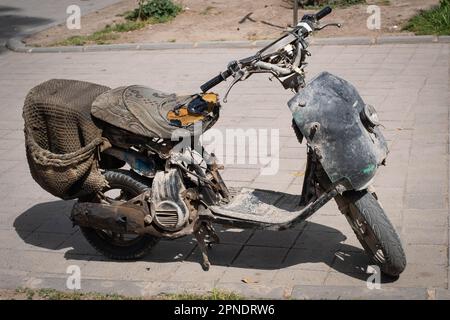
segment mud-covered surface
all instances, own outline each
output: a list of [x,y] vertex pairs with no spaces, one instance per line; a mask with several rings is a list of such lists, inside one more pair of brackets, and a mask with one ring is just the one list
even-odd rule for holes
[[297,217],[303,208],[299,206],[300,198],[298,195],[294,195],[281,192],[276,192],[269,190],[242,188],[239,193],[237,193],[229,204],[221,206],[213,206],[212,211],[231,218],[262,222],[263,223],[284,223]]
[[365,103],[354,86],[346,81],[327,72],[323,72],[315,78],[288,103],[297,125],[315,152],[325,170],[333,183],[337,182],[342,179],[346,179],[350,187],[358,190],[366,187],[376,173],[377,168],[386,157],[387,153],[387,146],[383,135],[379,129],[374,126],[365,126],[360,119],[360,114],[365,107]]
[[[293,14],[291,5],[285,0],[263,0],[259,1],[223,0],[183,0],[184,12],[168,23],[153,25],[149,25],[143,29],[131,32],[121,33],[118,39],[109,41],[112,43],[176,42],[218,41],[237,40],[256,40],[276,38],[287,27],[292,24]],[[408,19],[418,13],[420,9],[425,9],[437,4],[439,0],[368,0],[366,4],[357,5],[346,8],[338,8],[329,16],[322,21],[329,22],[343,22],[343,29],[330,28],[317,33],[318,37],[381,36],[379,35],[412,34],[407,32],[401,32],[402,27]],[[77,35],[88,35],[103,28],[107,25],[124,22],[123,13],[132,9],[136,6],[136,0],[125,0],[113,5],[82,17],[81,30],[68,30],[65,25],[56,26],[37,34],[26,40],[28,45],[47,46]],[[370,15],[367,11],[368,4],[379,4],[381,9],[381,30],[374,31],[367,28],[367,21]],[[300,9],[299,16],[318,11],[318,9],[310,10]]]

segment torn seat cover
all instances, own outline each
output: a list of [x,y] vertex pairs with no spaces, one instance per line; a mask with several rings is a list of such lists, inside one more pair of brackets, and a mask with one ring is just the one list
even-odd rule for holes
[[216,119],[207,115],[190,115],[190,121],[172,121],[175,116],[174,112],[193,101],[199,95],[178,96],[174,94],[168,94],[148,87],[136,85],[121,87],[106,92],[98,97],[94,102],[92,106],[91,112],[93,116],[109,124],[141,136],[153,138],[171,139],[173,131],[180,128],[186,129],[186,135],[192,135],[194,130],[192,124],[198,121],[203,121],[203,131],[209,128]]

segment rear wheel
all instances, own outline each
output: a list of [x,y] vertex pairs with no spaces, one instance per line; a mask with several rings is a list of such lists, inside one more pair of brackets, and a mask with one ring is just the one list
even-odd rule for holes
[[[151,250],[158,242],[159,238],[154,236],[144,235],[124,234],[116,233],[106,230],[102,230],[85,227],[80,227],[82,233],[89,243],[98,251],[108,258],[119,260],[132,260],[141,258]],[[127,201],[137,196],[148,189],[148,186],[141,181],[138,175],[128,171],[122,170],[115,170],[113,171],[107,171],[104,175],[109,184],[109,188],[104,190],[104,194],[108,197],[117,201]]]
[[340,209],[346,217],[361,244],[365,250],[380,267],[381,271],[388,276],[396,277],[402,273],[406,266],[406,258],[398,235],[393,226],[386,215],[384,210],[373,194],[366,191],[350,191],[343,194],[338,202]]

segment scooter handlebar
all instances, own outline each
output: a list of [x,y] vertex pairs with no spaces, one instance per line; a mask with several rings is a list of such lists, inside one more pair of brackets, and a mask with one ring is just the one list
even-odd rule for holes
[[316,20],[318,21],[330,14],[332,12],[332,8],[329,6],[327,6],[315,14]]
[[216,86],[227,79],[232,74],[229,70],[225,70],[227,71],[221,73],[217,76],[211,79],[202,85],[200,88],[203,91],[201,92],[206,92],[212,88]]

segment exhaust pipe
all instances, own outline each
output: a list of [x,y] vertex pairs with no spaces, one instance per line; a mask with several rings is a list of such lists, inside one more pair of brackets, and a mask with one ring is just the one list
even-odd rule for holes
[[75,203],[71,212],[71,219],[74,225],[96,229],[105,230],[117,233],[147,235],[171,239],[175,239],[193,233],[193,227],[194,223],[190,223],[182,229],[178,231],[164,231],[160,229],[156,229],[153,223],[153,215],[150,210],[150,204],[148,201],[151,192],[147,191],[132,199],[126,202],[107,203],[79,202]]
[[141,195],[125,203],[112,204],[85,202],[78,202],[74,204],[71,213],[71,219],[75,225],[97,229],[101,229],[119,233],[127,233],[144,234],[147,226],[151,224],[152,219],[147,202],[140,199],[142,195]]

